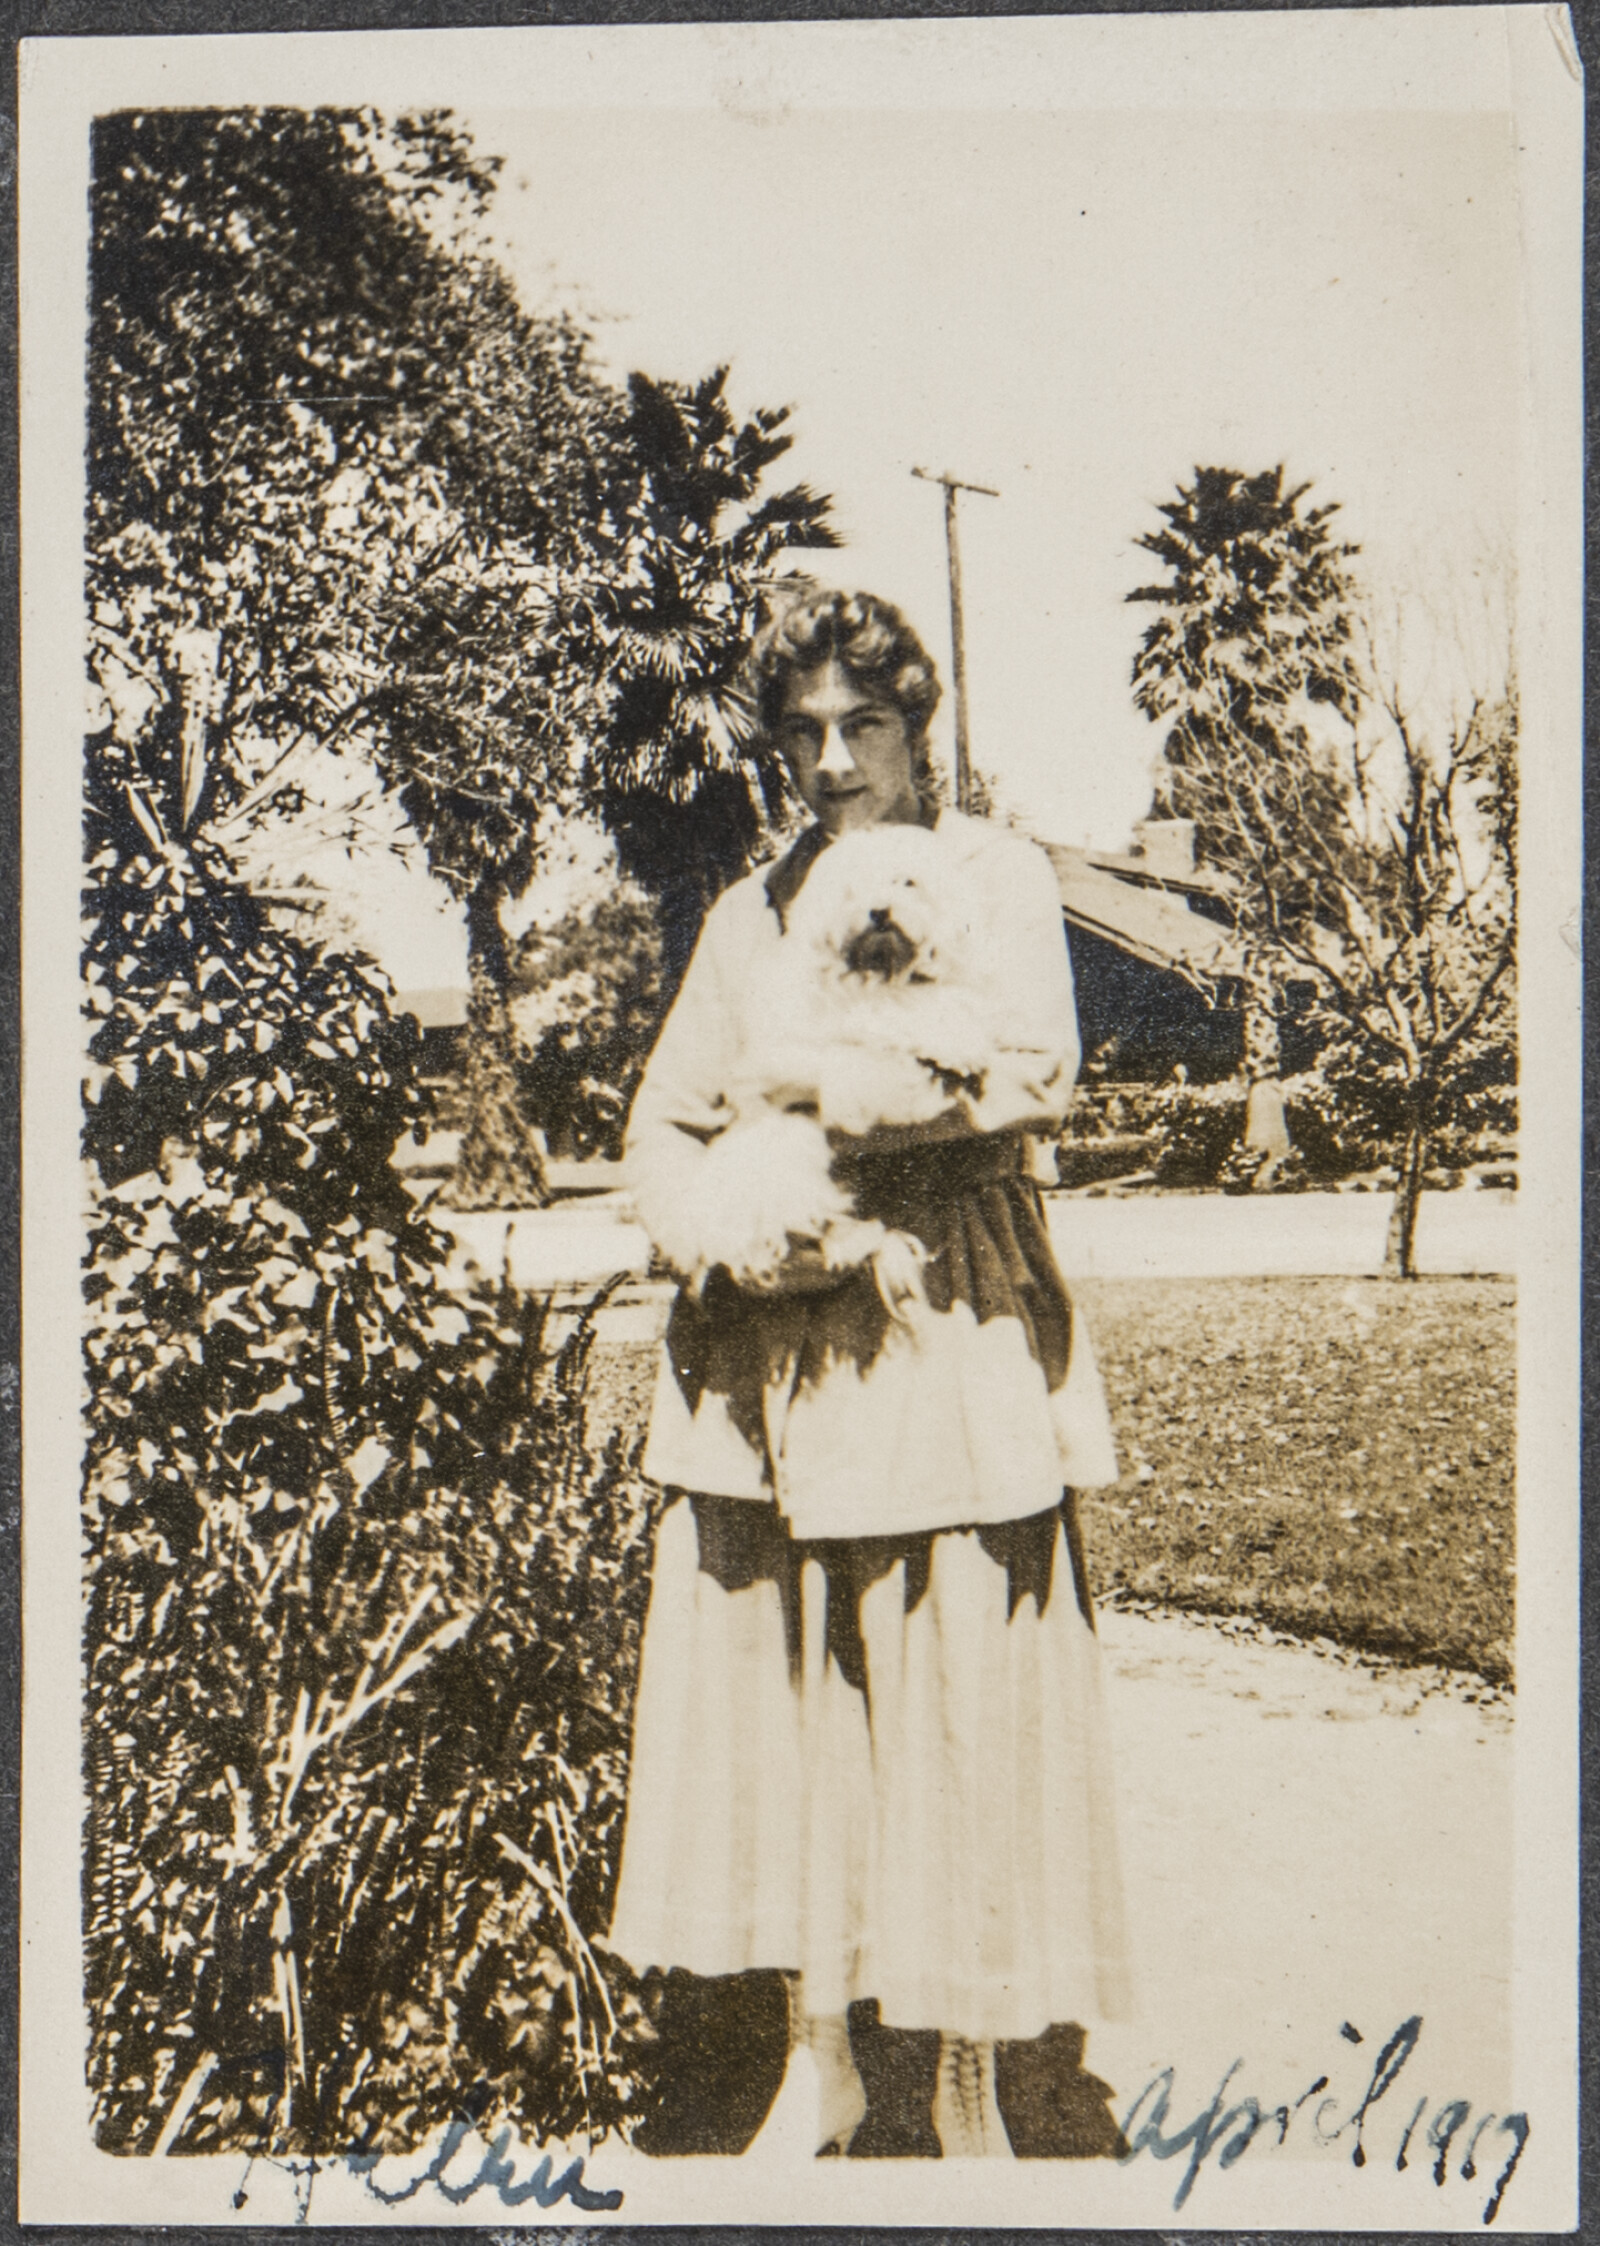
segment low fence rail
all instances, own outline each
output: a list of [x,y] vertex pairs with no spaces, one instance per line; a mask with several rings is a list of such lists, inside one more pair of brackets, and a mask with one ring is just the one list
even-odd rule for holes
[[[1392,1197],[1384,1193],[1317,1193],[1260,1197],[1171,1193],[1097,1199],[1045,1193],[1051,1241],[1068,1278],[1257,1277],[1288,1275],[1365,1276],[1380,1273]],[[527,1211],[456,1212],[434,1204],[432,1214],[456,1239],[450,1268],[463,1287],[487,1277],[530,1290],[582,1288],[624,1273],[639,1299],[665,1285],[651,1279],[652,1247],[624,1190],[614,1188]],[[1418,1223],[1417,1264],[1422,1274],[1513,1275],[1516,1269],[1517,1196],[1508,1190],[1425,1192]]]

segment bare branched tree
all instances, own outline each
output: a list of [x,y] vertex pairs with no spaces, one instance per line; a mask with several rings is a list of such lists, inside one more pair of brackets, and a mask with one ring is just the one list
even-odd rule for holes
[[1313,1022],[1325,1038],[1323,1069],[1353,1086],[1370,1106],[1381,1088],[1400,1124],[1399,1173],[1386,1250],[1386,1271],[1412,1277],[1420,1193],[1442,1108],[1492,1043],[1505,1041],[1514,997],[1518,692],[1509,630],[1503,636],[1492,673],[1447,619],[1421,617],[1437,660],[1454,661],[1454,688],[1441,694],[1408,657],[1405,612],[1394,629],[1360,628],[1359,695],[1321,725],[1280,729],[1271,750],[1220,711],[1185,743],[1184,783],[1216,864],[1229,876],[1237,932],[1287,980],[1311,986]]

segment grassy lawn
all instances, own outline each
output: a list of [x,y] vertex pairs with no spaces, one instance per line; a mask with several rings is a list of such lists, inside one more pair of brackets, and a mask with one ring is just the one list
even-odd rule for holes
[[[1514,1614],[1514,1288],[1508,1281],[1437,1278],[1401,1285],[1369,1279],[1081,1281],[1074,1291],[1093,1333],[1113,1411],[1124,1478],[1115,1488],[1086,1494],[1083,1511],[1092,1580],[1100,1600],[1251,1617],[1287,1632],[1510,1679]],[[601,1348],[595,1366],[594,1418],[642,1423],[654,1372],[651,1348]]]
[[1405,1284],[1320,1278],[1097,1282],[1075,1290],[1093,1332],[1115,1418],[1124,1479],[1084,1505],[1091,1572],[1099,1596],[1219,1614],[1250,1614],[1277,1628],[1508,1680],[1514,1621],[1514,1287],[1507,1281],[1442,1277]]

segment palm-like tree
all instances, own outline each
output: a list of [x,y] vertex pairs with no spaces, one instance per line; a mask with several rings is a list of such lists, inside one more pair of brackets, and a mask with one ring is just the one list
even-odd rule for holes
[[[501,589],[502,614],[527,609],[527,634],[489,697],[451,697],[453,741],[441,767],[460,804],[448,827],[469,861],[454,875],[467,901],[473,981],[466,1132],[453,1192],[463,1206],[537,1193],[537,1161],[518,1099],[501,903],[528,879],[538,850],[538,816],[507,819],[498,807],[525,776],[545,814],[560,807],[596,815],[615,840],[622,870],[654,898],[663,952],[663,1003],[682,974],[708,903],[745,865],[785,802],[781,769],[756,734],[738,682],[743,655],[785,548],[835,546],[826,499],[802,485],[761,497],[762,477],[791,448],[787,409],[760,410],[740,423],[726,399],[726,367],[692,387],[636,374],[588,435],[595,480],[577,537],[546,566]],[[483,583],[461,589],[469,613],[455,640],[471,642],[471,613],[486,596]],[[429,852],[441,871],[443,837]]]
[[1304,859],[1283,842],[1309,825],[1338,835],[1346,782],[1333,762],[1319,755],[1307,720],[1318,703],[1353,725],[1361,696],[1355,651],[1356,590],[1348,566],[1358,549],[1337,539],[1331,527],[1337,504],[1305,505],[1309,484],[1286,487],[1282,466],[1252,476],[1233,468],[1202,466],[1159,511],[1165,526],[1135,540],[1170,572],[1166,582],[1139,586],[1126,597],[1160,609],[1143,635],[1132,672],[1136,706],[1166,729],[1156,780],[1156,810],[1193,820],[1200,854],[1235,882],[1235,894],[1268,897],[1272,927],[1259,927],[1253,911],[1240,926],[1247,963],[1247,1069],[1267,1089],[1272,1114],[1259,1110],[1263,1143],[1282,1144],[1273,1082],[1279,1069],[1274,931],[1316,917],[1318,899],[1306,885]]
[[792,446],[788,409],[760,409],[741,423],[726,398],[727,368],[721,367],[693,386],[632,375],[608,514],[611,542],[592,601],[591,624],[600,663],[610,676],[608,717],[586,773],[588,801],[615,839],[623,868],[658,900],[669,987],[681,975],[707,905],[748,863],[764,832],[782,815],[786,800],[782,769],[756,733],[738,679],[744,651],[771,595],[780,557],[790,549],[832,548],[840,542],[827,521],[831,501],[801,484],[761,497],[762,479]]
[[1167,567],[1167,582],[1140,586],[1125,597],[1161,610],[1144,632],[1132,672],[1136,704],[1150,719],[1168,724],[1157,788],[1158,803],[1174,815],[1197,818],[1201,845],[1213,856],[1228,840],[1211,828],[1192,775],[1224,736],[1259,753],[1269,767],[1305,737],[1306,705],[1321,703],[1351,720],[1359,698],[1354,632],[1356,592],[1348,565],[1359,549],[1332,534],[1336,503],[1304,507],[1309,483],[1285,489],[1282,466],[1253,476],[1232,468],[1196,467],[1193,483],[1158,508],[1166,526],[1134,541]]

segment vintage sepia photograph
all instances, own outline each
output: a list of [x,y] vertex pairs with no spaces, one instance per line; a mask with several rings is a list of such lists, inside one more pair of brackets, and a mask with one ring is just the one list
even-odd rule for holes
[[1576,1685],[1581,65],[1563,9],[1475,9],[27,42],[22,63],[27,1441],[22,2214],[57,2224],[836,2223],[1555,2232],[1576,2222]]

